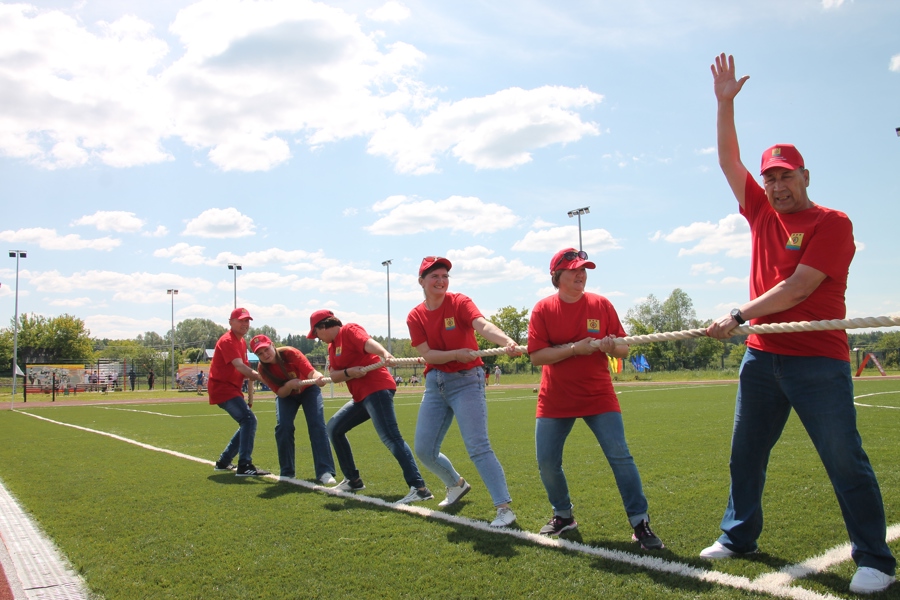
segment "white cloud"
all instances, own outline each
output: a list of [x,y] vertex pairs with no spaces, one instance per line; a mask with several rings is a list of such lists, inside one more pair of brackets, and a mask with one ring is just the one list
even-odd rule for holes
[[[529,231],[523,238],[513,244],[512,249],[517,251],[544,252],[548,253],[548,260],[556,252],[567,247],[578,247],[578,228],[576,224],[570,226],[561,226],[535,231]],[[582,231],[582,246],[589,253],[600,252],[622,248],[619,243],[606,229],[587,229]]]
[[712,147],[702,148],[697,150],[696,153],[702,155],[708,155],[713,154],[716,152],[716,148],[717,147],[713,146]]
[[891,57],[889,65],[889,69],[894,72],[900,72],[900,54],[897,54]]
[[[285,275],[280,273],[251,271],[247,272],[241,271],[237,278],[237,284],[238,296],[242,289],[269,289],[288,288],[297,279],[297,275]],[[232,291],[234,288],[235,280],[231,278],[220,281],[216,288],[221,290]]]
[[140,231],[143,226],[145,221],[135,216],[134,212],[118,211],[97,211],[92,215],[87,215],[73,221],[72,226],[84,225],[96,227],[100,231],[110,231],[134,233]]
[[255,231],[254,220],[232,207],[224,209],[213,208],[207,210],[188,222],[182,235],[190,235],[207,238],[229,238],[249,236],[254,235]]
[[84,306],[97,306],[92,299],[88,297],[78,297],[76,298],[52,299],[48,299],[48,305],[70,308],[76,308]]
[[56,250],[76,250],[91,249],[101,251],[109,251],[121,245],[121,240],[107,237],[92,239],[83,239],[78,235],[72,234],[60,236],[55,229],[41,228],[27,228],[16,230],[8,230],[0,232],[0,240],[17,244],[21,246],[37,246],[43,249]]
[[711,262],[705,262],[691,265],[690,272],[691,276],[702,275],[713,275],[722,272],[724,268]]
[[722,285],[740,285],[745,286],[749,285],[749,276],[739,277],[730,276],[722,279],[718,282]]
[[192,246],[186,243],[182,242],[166,248],[162,248],[153,252],[153,257],[164,258],[169,258],[176,263],[194,266],[199,265],[208,264],[208,260],[203,256],[204,246]]
[[160,225],[152,232],[144,232],[142,235],[146,237],[165,237],[168,233],[168,229],[164,226]]
[[830,10],[839,8],[843,3],[844,0],[821,0],[823,8],[826,10]]
[[[738,214],[729,214],[717,223],[703,222],[695,222],[690,225],[678,227],[668,234],[661,236],[665,241],[681,245],[694,244],[689,248],[680,248],[678,256],[701,254],[716,254],[724,251],[728,257],[742,257],[749,256],[751,251],[750,230],[745,218]],[[653,237],[658,240],[658,235]]]
[[366,12],[366,16],[370,19],[377,22],[399,22],[406,19],[411,15],[411,11],[403,4],[394,0],[390,0],[380,7]]
[[512,210],[499,204],[485,203],[480,198],[455,196],[440,201],[416,199],[403,196],[393,196],[372,206],[375,212],[389,212],[364,229],[375,235],[402,235],[449,229],[453,232],[463,232],[472,234],[491,233],[510,228],[516,225],[519,219]]
[[587,135],[599,135],[600,131],[596,124],[582,121],[580,115],[572,110],[592,106],[602,101],[603,97],[585,88],[572,88],[557,86],[545,86],[530,90],[510,88],[488,96],[444,103],[421,119],[418,125],[411,124],[404,115],[396,114],[388,119],[383,128],[371,137],[368,149],[374,155],[387,156],[393,161],[397,172],[419,174],[437,171],[437,157],[448,152],[461,161],[479,168],[506,168],[524,164],[533,160],[530,151],[554,144],[574,142]]
[[158,303],[170,301],[166,289],[179,289],[179,300],[189,299],[193,294],[203,294],[212,289],[212,284],[205,279],[188,277],[167,273],[150,273],[146,272],[124,273],[111,271],[90,270],[73,273],[67,276],[60,274],[57,270],[30,274],[29,282],[38,292],[65,294],[85,290],[92,290],[113,293],[113,300],[136,303]]
[[528,266],[518,259],[510,259],[500,256],[494,256],[494,251],[479,245],[456,250],[449,250],[446,256],[452,263],[451,275],[454,280],[454,285],[461,284],[465,287],[494,284],[503,281],[517,281],[530,278],[539,280],[543,278],[544,272],[539,269]]

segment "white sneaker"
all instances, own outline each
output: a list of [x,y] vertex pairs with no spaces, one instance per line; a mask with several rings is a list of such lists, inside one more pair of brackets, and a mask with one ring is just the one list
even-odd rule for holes
[[319,477],[319,481],[324,485],[333,485],[337,483],[332,473],[326,473]]
[[871,567],[859,567],[853,577],[850,584],[849,589],[851,592],[859,594],[866,594],[884,591],[895,581],[895,577],[889,575]]
[[437,505],[440,507],[444,507],[449,506],[455,503],[464,496],[471,490],[471,486],[463,478],[462,485],[449,487],[446,488],[447,492],[446,498]]
[[500,507],[497,511],[497,516],[490,524],[491,527],[505,527],[510,525],[516,520],[516,516],[510,508],[506,507]]
[[714,544],[702,550],[699,556],[705,559],[716,559],[729,558],[737,555],[738,553],[726,547],[717,540]]
[[433,494],[426,488],[420,490],[414,486],[411,486],[409,492],[406,496],[395,502],[395,504],[410,504],[414,502],[430,500],[434,498]]

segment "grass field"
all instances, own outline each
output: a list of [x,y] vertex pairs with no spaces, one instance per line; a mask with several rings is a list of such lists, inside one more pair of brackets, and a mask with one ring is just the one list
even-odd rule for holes
[[[467,456],[454,425],[443,448],[474,489],[442,519],[430,514],[444,494],[439,479],[422,472],[437,498],[408,511],[325,493],[292,483],[213,472],[212,466],[63,425],[71,424],[212,462],[235,429],[234,421],[200,397],[194,402],[117,405],[62,404],[46,408],[16,403],[16,412],[0,411],[0,479],[55,542],[96,595],[109,599],[186,598],[485,598],[570,597],[643,598],[851,597],[846,588],[855,568],[848,556],[825,570],[793,581],[771,575],[848,542],[837,504],[821,464],[797,419],[792,417],[774,453],[768,475],[765,531],[760,541],[761,553],[748,559],[708,562],[696,555],[716,538],[728,487],[728,451],[736,386],[732,383],[618,385],[629,444],[641,472],[654,529],[668,547],[659,553],[641,552],[633,541],[608,465],[586,427],[578,424],[569,439],[564,458],[579,527],[559,542],[531,537],[552,514],[537,473],[533,441],[535,396],[529,388],[489,388],[491,442],[506,471],[518,520],[509,533],[489,532],[483,524],[494,516],[489,496]],[[897,436],[900,420],[900,380],[874,378],[857,382],[859,427],[882,488],[889,525],[900,523],[900,466]],[[349,434],[370,498],[392,502],[407,492],[400,470],[368,424]],[[278,472],[274,441],[274,403],[269,396],[254,403],[260,422],[253,462]],[[411,441],[421,389],[397,394],[396,409],[402,433]],[[311,461],[302,415],[298,415],[298,477],[313,480]],[[326,400],[327,419],[345,400]],[[879,597],[900,599],[900,583]],[[890,545],[900,555],[900,540]]]

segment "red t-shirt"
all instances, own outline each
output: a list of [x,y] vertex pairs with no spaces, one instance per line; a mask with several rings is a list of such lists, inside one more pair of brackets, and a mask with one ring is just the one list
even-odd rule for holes
[[[381,360],[380,356],[364,351],[365,344],[371,337],[364,328],[356,324],[349,323],[342,326],[334,340],[329,345],[329,365],[332,370],[341,370],[352,367],[362,367],[377,363]],[[369,372],[362,378],[347,379],[346,383],[355,403],[363,401],[366,397],[378,391],[396,389],[396,383],[386,367],[382,367]]]
[[[789,214],[779,214],[771,206],[762,187],[748,174],[745,190],[745,205],[741,212],[750,224],[752,240],[752,257],[750,279],[750,295],[753,300],[792,275],[800,263],[825,273],[826,277],[806,300],[787,310],[751,320],[753,324],[842,319],[846,316],[845,296],[849,267],[855,253],[852,224],[845,213],[815,205],[807,210]],[[849,361],[848,339],[845,330],[750,335],[747,342],[748,347],[773,353],[798,356],[820,356]]]
[[[415,347],[427,341],[430,349],[445,351],[466,348],[479,351],[472,324],[475,319],[483,316],[470,298],[462,294],[447,292],[441,306],[433,310],[428,310],[424,302],[416,306],[407,316],[407,323],[411,338],[411,345]],[[479,356],[473,360],[465,363],[454,361],[438,365],[427,364],[424,370],[425,375],[432,369],[450,373],[473,368],[484,364]]]
[[[305,355],[298,349],[291,347],[282,347],[277,350],[281,356],[287,371],[286,371],[276,362],[259,365],[258,371],[266,384],[273,392],[277,393],[281,386],[272,377],[276,377],[280,380],[307,379],[307,375],[315,369]],[[304,386],[300,390],[296,390],[291,395],[299,394],[308,386]],[[271,370],[271,376],[267,371]]]
[[[607,355],[600,350],[590,355],[573,356],[551,365],[543,365],[536,417],[565,418],[582,417],[611,412],[622,412],[612,385]],[[613,306],[606,297],[586,292],[576,303],[568,303],[561,300],[558,294],[540,300],[534,307],[531,314],[528,331],[528,352],[532,353],[549,347],[578,342],[586,337],[601,338],[611,335],[622,337],[627,336]]]
[[232,363],[234,359],[241,359],[244,364],[248,366],[246,341],[229,330],[219,338],[216,344],[209,372],[208,391],[210,404],[220,404],[236,397],[243,398],[242,387],[245,376],[238,371]]

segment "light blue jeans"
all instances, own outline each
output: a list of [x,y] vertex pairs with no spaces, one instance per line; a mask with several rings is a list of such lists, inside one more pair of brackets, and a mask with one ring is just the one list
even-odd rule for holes
[[[757,549],[757,540],[763,529],[762,498],[770,453],[781,434],[792,409],[796,412],[816,448],[835,491],[851,542],[851,556],[858,566],[870,567],[891,575],[895,574],[896,562],[885,540],[886,534],[885,512],[879,486],[857,430],[852,381],[849,362],[829,358],[788,356],[748,349],[742,362],[736,403],[730,462],[731,486],[729,501],[721,523],[722,535],[718,541],[736,552],[749,552]],[[802,535],[803,523],[796,523],[796,535]]]
[[426,487],[412,453],[399,430],[393,404],[394,390],[380,390],[369,395],[358,403],[351,401],[338,410],[328,423],[328,433],[334,446],[342,472],[345,478],[352,480],[359,478],[359,472],[356,467],[350,443],[346,436],[349,431],[371,419],[373,425],[379,437],[400,465],[407,485],[421,488]]
[[439,449],[455,416],[466,449],[480,476],[490,493],[494,507],[511,502],[504,471],[492,449],[488,436],[484,373],[479,367],[452,373],[446,373],[433,368],[425,377],[425,391],[418,416],[414,442],[415,452],[422,464],[438,476],[447,487],[457,486],[460,476],[450,461]]
[[[618,412],[609,412],[582,418],[594,434],[612,470],[630,524],[633,528],[643,520],[648,520],[648,503],[642,489],[642,483],[637,467],[626,443],[622,415]],[[537,418],[535,432],[536,454],[540,475],[555,515],[565,518],[571,518],[573,505],[570,498],[566,477],[562,467],[563,450],[565,442],[577,418],[543,418]]]
[[305,388],[298,394],[293,394],[284,398],[276,397],[276,419],[275,436],[280,468],[280,475],[286,477],[295,477],[296,472],[295,457],[295,419],[300,407],[304,411],[311,448],[315,474],[317,479],[326,473],[335,475],[334,462],[324,420],[323,398],[319,387],[314,385]]
[[257,425],[257,418],[243,398],[239,396],[217,405],[224,410],[238,423],[239,427],[220,456],[219,461],[229,463],[235,456],[239,455],[239,463],[251,463]]

